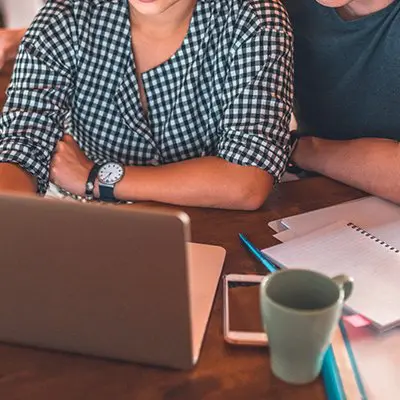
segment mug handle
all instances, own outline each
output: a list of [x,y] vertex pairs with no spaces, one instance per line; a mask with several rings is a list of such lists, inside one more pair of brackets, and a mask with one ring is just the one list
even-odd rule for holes
[[344,291],[344,301],[346,301],[350,296],[353,290],[353,278],[350,277],[346,275],[342,274],[331,278],[339,287],[340,289]]

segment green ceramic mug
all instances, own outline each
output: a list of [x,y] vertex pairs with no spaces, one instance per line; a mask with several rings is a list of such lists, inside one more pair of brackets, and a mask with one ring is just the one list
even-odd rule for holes
[[331,278],[319,273],[302,269],[279,270],[265,277],[260,286],[260,296],[263,325],[268,337],[272,372],[279,378],[289,383],[298,384],[304,384],[313,381],[320,372],[324,355],[330,342],[341,315],[344,302],[351,294],[353,287],[353,280],[344,274]]

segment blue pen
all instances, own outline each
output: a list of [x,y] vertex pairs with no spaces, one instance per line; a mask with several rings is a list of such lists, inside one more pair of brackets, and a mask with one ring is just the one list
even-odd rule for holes
[[266,267],[270,272],[274,272],[280,269],[279,268],[279,267],[274,264],[267,256],[252,243],[250,242],[244,234],[240,233],[239,232],[239,237],[244,246],[256,257],[258,261]]

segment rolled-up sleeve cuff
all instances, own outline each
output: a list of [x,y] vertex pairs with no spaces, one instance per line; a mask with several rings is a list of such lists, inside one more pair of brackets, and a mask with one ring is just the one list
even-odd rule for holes
[[261,136],[251,135],[247,138],[243,138],[243,133],[236,133],[230,132],[229,136],[229,140],[223,141],[219,144],[217,156],[235,164],[246,166],[253,166],[258,167],[268,172],[274,179],[274,183],[278,183],[281,179],[286,167],[289,158],[290,148],[289,143],[283,145],[279,145],[272,140]]
[[0,163],[12,163],[18,165],[37,179],[38,193],[43,194],[47,191],[49,180],[49,170],[46,162],[40,162],[41,157],[37,150],[23,142],[14,140],[3,140],[0,141]]

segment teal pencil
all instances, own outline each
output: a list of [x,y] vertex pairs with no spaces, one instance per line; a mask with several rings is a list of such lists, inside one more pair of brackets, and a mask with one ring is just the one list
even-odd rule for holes
[[280,269],[278,267],[259,249],[252,243],[251,243],[245,235],[241,233],[239,233],[239,237],[242,243],[255,258],[265,267],[271,272],[274,272]]

